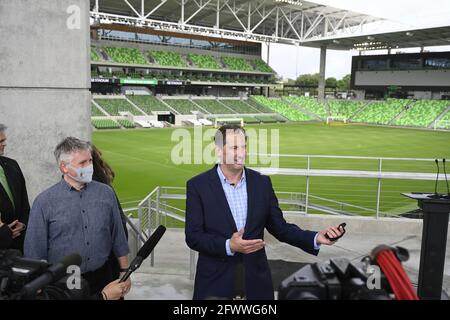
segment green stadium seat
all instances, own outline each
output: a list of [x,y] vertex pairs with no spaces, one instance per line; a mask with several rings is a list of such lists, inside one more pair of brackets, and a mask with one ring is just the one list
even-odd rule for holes
[[120,127],[121,126],[114,121],[110,119],[91,119],[91,122],[93,126],[97,129],[119,129]]
[[192,62],[195,67],[205,69],[221,69],[222,67],[215,57],[208,55],[192,54],[187,55]]
[[204,109],[213,114],[232,114],[236,113],[232,111],[216,100],[199,99],[194,101]]
[[286,99],[295,105],[297,105],[306,110],[315,114],[324,119],[328,116],[326,109],[323,103],[318,102],[315,98],[302,96],[294,96],[290,97],[286,97]]
[[123,99],[94,99],[96,103],[97,103],[107,112],[111,115],[114,116],[119,116],[121,111],[122,112],[129,112],[134,115],[142,115],[142,113],[137,109],[130,104],[127,100]]
[[303,113],[299,110],[292,107],[280,99],[276,99],[274,98],[270,99],[263,96],[253,96],[256,102],[275,111],[292,121],[310,121],[311,117],[308,115]]
[[91,104],[91,116],[105,116],[105,114],[101,111],[92,103]]
[[140,108],[142,110],[149,115],[151,115],[153,111],[170,111],[170,109],[163,103],[155,97],[147,95],[128,95],[127,98]]
[[450,101],[440,100],[420,100],[410,105],[410,106],[395,122],[396,125],[407,126],[428,127],[437,117],[440,114],[450,105]]
[[181,56],[179,53],[166,51],[150,51],[149,53],[154,59],[156,63],[162,66],[184,67],[188,67],[186,62]]
[[253,69],[243,58],[231,57],[223,57],[222,59],[227,68],[232,70],[245,71],[253,71]]
[[242,114],[256,113],[260,113],[258,110],[252,107],[245,102],[240,100],[219,100],[237,113]]
[[105,47],[104,50],[108,55],[112,61],[119,63],[134,64],[148,64],[148,62],[143,55],[141,51],[135,48],[123,48],[109,47]]
[[412,101],[407,99],[388,99],[385,101],[378,101],[369,103],[366,107],[352,118],[352,121],[357,122],[377,124],[387,124],[391,122],[393,118],[394,118]]
[[256,67],[256,70],[263,72],[275,72],[261,59],[255,59],[254,61],[253,59],[253,63]]
[[136,127],[134,123],[133,123],[127,119],[118,119],[117,122],[121,125],[126,128],[134,128]]
[[181,114],[192,114],[191,110],[192,111],[198,111],[202,113],[205,113],[189,100],[183,99],[165,99],[164,101]]

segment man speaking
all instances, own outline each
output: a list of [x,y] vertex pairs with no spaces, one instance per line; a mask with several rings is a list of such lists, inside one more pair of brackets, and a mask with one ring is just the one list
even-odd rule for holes
[[325,238],[326,233],[332,239],[344,233],[334,226],[318,232],[302,230],[297,225],[286,223],[273,190],[270,178],[250,169],[244,167],[246,155],[246,139],[245,130],[237,125],[223,125],[217,132],[215,136],[216,152],[221,163],[187,182],[186,219],[185,233],[187,246],[199,252],[194,289],[194,299],[220,298],[233,299],[236,280],[236,270],[244,269],[246,299],[274,299],[270,268],[265,251],[264,228],[280,241],[290,244],[316,256],[322,244],[329,245],[335,243]]

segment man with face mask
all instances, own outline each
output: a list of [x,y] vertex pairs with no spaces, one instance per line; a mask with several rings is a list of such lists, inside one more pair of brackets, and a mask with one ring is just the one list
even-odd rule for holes
[[[82,256],[81,272],[84,278],[88,281],[91,293],[98,292],[113,280],[111,271],[107,262],[111,250],[118,259],[121,271],[125,272],[128,265],[128,257],[129,249],[123,228],[119,210],[114,192],[109,186],[92,180],[93,169],[90,143],[69,136],[57,146],[54,153],[60,170],[63,175],[61,181],[41,193],[35,200],[31,209],[24,250],[26,257],[46,260],[50,263],[56,263],[66,256],[72,253],[78,253]],[[129,291],[131,284],[129,279],[124,289],[123,296]]]

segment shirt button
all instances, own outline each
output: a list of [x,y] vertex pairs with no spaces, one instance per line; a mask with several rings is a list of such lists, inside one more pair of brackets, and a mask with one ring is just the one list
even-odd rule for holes
[[88,262],[90,259],[91,258],[87,258]]
[[82,210],[83,213],[85,213],[85,210]]
[[85,229],[87,229],[87,226],[84,226]]
[[89,245],[89,242],[87,242],[87,245]]

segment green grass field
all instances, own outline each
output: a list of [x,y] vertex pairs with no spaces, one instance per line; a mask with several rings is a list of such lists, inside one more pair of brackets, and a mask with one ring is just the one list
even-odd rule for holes
[[[257,126],[246,126],[250,129],[279,129],[279,154],[286,154],[352,156],[424,158],[450,158],[450,132],[442,132],[412,129],[403,129],[371,126],[307,124],[297,124]],[[93,141],[100,149],[116,174],[114,186],[122,203],[127,207],[135,206],[137,201],[142,199],[157,186],[166,186],[183,187],[188,179],[211,167],[211,165],[191,164],[174,165],[171,159],[172,148],[179,142],[170,141],[173,129],[165,129],[96,131],[93,135]],[[377,179],[321,177],[310,177],[310,194],[371,209],[376,209]],[[380,208],[382,213],[391,214],[402,213],[416,208],[416,203],[401,196],[401,192],[434,190],[434,181],[404,180],[382,180]],[[312,158],[310,165],[313,169],[377,170],[379,163],[373,160],[322,159]],[[435,172],[435,164],[431,162],[399,161],[384,161],[382,165],[383,171]],[[299,176],[271,176],[275,191],[306,192],[306,178]],[[280,168],[307,168],[306,158],[280,157]],[[345,208],[354,213],[367,215],[374,214],[364,210]],[[314,203],[323,204],[339,208],[344,207],[319,200],[310,200]],[[439,187],[442,193],[445,189],[445,184],[440,182]],[[185,203],[177,203],[177,207],[183,207]],[[188,129],[191,134],[194,129]]]

